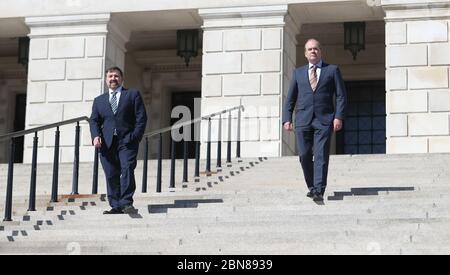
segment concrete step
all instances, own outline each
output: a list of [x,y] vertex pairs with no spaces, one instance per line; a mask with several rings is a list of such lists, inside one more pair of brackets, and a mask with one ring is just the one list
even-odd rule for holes
[[298,210],[293,207],[289,209],[278,210],[274,209],[270,211],[262,210],[239,210],[237,213],[230,210],[220,212],[216,212],[212,210],[206,211],[187,209],[180,210],[168,209],[167,212],[149,213],[144,209],[139,209],[138,215],[125,216],[124,218],[116,217],[106,217],[102,215],[103,209],[88,212],[77,210],[67,209],[51,213],[31,214],[20,216],[14,216],[14,222],[2,222],[1,225],[5,228],[19,227],[23,225],[38,225],[38,221],[45,223],[50,220],[53,223],[64,223],[72,219],[75,223],[83,221],[84,223],[101,221],[116,223],[114,224],[123,222],[127,223],[131,220],[136,220],[140,222],[147,219],[156,220],[172,219],[176,220],[184,217],[193,219],[193,221],[204,220],[216,222],[219,221],[231,221],[236,220],[241,221],[252,220],[256,218],[260,220],[265,220],[278,215],[286,219],[275,219],[281,221],[292,219],[310,222],[316,215],[321,222],[325,219],[336,215],[336,219],[331,219],[337,223],[342,223],[341,219],[349,219],[354,222],[366,219],[377,221],[384,219],[395,220],[401,220],[405,219],[409,220],[428,221],[438,219],[445,219],[450,217],[443,209],[439,210],[425,209],[422,211],[409,212],[405,215],[403,211],[398,211],[388,214],[384,213],[379,210],[369,210],[374,212],[366,213],[370,211],[352,211],[348,210],[334,211],[325,211],[313,213],[303,210]]
[[94,214],[88,215],[65,215],[64,220],[60,220],[57,215],[51,215],[30,217],[28,221],[19,221],[4,223],[1,226],[0,230],[9,233],[14,230],[56,230],[60,228],[67,228],[74,229],[87,227],[91,226],[95,228],[108,228],[137,226],[165,228],[172,229],[187,226],[194,226],[201,229],[205,226],[221,226],[228,228],[243,225],[253,225],[258,224],[271,226],[269,225],[293,224],[305,227],[314,228],[338,228],[366,226],[371,228],[384,227],[391,225],[405,225],[405,228],[419,229],[425,226],[432,225],[444,228],[442,225],[446,225],[450,222],[450,217],[438,218],[406,218],[376,217],[365,215],[322,215],[314,216],[303,215],[300,213],[287,213],[281,216],[245,216],[237,215],[233,216],[207,217],[199,217],[195,219],[191,217],[171,217],[170,215],[162,214],[143,215],[139,218],[125,215],[103,216],[98,211]]
[[[135,206],[140,207],[146,207],[150,205],[164,204],[173,205],[175,200],[178,200],[177,204],[179,208],[186,204],[198,203],[201,208],[203,200],[219,200],[223,201],[225,205],[240,206],[251,205],[268,207],[280,205],[286,206],[306,203],[310,204],[310,199],[305,197],[305,191],[302,191],[298,190],[283,190],[270,192],[254,191],[242,192],[244,191],[231,192],[213,195],[206,195],[187,193],[181,196],[178,191],[177,196],[163,196],[137,195],[135,198]],[[432,189],[428,190],[424,190],[389,192],[382,191],[377,195],[358,195],[359,191],[354,194],[348,191],[331,192],[326,196],[325,207],[334,207],[342,205],[347,205],[350,207],[363,207],[367,209],[377,205],[385,207],[398,207],[410,205],[417,207],[447,207],[450,194],[448,189]],[[58,203],[49,203],[49,199],[41,196],[37,200],[37,210],[42,211],[51,206],[62,208],[72,207],[77,211],[81,205],[93,203],[104,207],[108,207],[106,201],[100,201],[99,196],[89,196],[85,199],[76,200],[73,204],[66,201]],[[16,200],[13,209],[16,213],[26,213],[28,206],[28,198],[23,198],[20,200]],[[370,189],[367,194],[371,194]],[[204,205],[209,207],[209,203]],[[186,201],[181,204],[180,201]]]
[[[177,163],[177,187],[169,190],[165,185],[168,180],[168,170],[164,172],[163,193],[154,194],[154,169],[149,173],[148,194],[140,194],[141,161],[136,172],[138,191],[135,196],[135,206],[139,212],[135,215],[102,215],[103,210],[109,209],[108,203],[100,199],[100,195],[81,198],[69,202],[66,198],[57,203],[49,203],[49,194],[37,196],[37,212],[27,212],[28,203],[29,167],[18,165],[13,210],[13,222],[0,222],[0,253],[97,254],[133,253],[156,254],[190,254],[198,252],[209,254],[431,254],[444,254],[450,252],[450,235],[447,229],[450,224],[450,172],[447,167],[450,159],[450,154],[433,154],[429,155],[367,156],[332,156],[330,163],[329,184],[323,205],[318,204],[305,197],[306,187],[297,157],[277,158],[255,158],[236,163],[209,177],[203,175],[199,182],[181,183],[181,161]],[[88,162],[82,165],[80,180],[80,191],[90,193],[92,169]],[[63,171],[60,175],[62,192],[71,192],[71,165],[63,165]],[[39,190],[51,190],[51,165],[47,165],[48,171],[41,171]],[[4,182],[6,170],[0,166],[0,196],[4,196]],[[104,180],[100,178],[100,190],[105,187]],[[165,170],[170,162],[165,162]]]
[[352,217],[341,215],[311,217],[310,215],[302,215],[298,213],[290,216],[286,215],[276,219],[268,216],[258,219],[242,216],[246,220],[240,219],[227,219],[220,217],[217,219],[206,219],[170,218],[170,216],[141,214],[141,218],[135,218],[124,215],[117,215],[113,217],[107,216],[102,216],[101,213],[91,211],[89,216],[83,215],[70,215],[68,212],[61,221],[57,215],[47,215],[43,216],[33,215],[22,221],[11,223],[3,223],[1,231],[9,235],[12,231],[20,231],[25,230],[40,231],[68,229],[73,230],[83,230],[87,228],[103,229],[110,230],[112,225],[116,228],[134,229],[139,228],[152,228],[163,232],[170,231],[184,231],[195,230],[203,232],[205,228],[212,228],[219,230],[233,231],[238,228],[244,227],[249,229],[254,227],[262,232],[266,226],[268,231],[273,228],[292,227],[301,230],[318,231],[337,230],[384,230],[388,228],[402,230],[420,230],[430,228],[435,229],[446,228],[450,223],[450,217],[437,219],[394,219],[386,217],[371,218],[368,214],[358,219],[356,215]]
[[[417,209],[409,211],[404,209],[396,209],[388,213],[383,209],[365,209],[357,210],[350,208],[343,208],[317,211],[313,211],[303,206],[290,206],[278,209],[268,208],[263,208],[255,209],[250,207],[237,209],[233,207],[223,207],[216,210],[211,204],[208,208],[203,209],[199,208],[167,209],[167,212],[157,213],[150,213],[145,209],[139,209],[139,213],[135,217],[131,216],[121,215],[106,216],[102,215],[102,209],[96,209],[95,212],[89,211],[71,210],[67,209],[64,216],[60,211],[50,214],[46,213],[43,215],[29,213],[30,221],[43,220],[53,220],[55,223],[69,219],[81,221],[100,220],[107,222],[111,221],[115,222],[117,221],[134,219],[138,220],[155,219],[177,219],[182,217],[196,219],[217,220],[215,221],[236,219],[241,220],[258,218],[263,219],[278,216],[290,218],[297,217],[304,219],[312,219],[316,217],[322,220],[331,216],[335,216],[341,219],[349,219],[354,220],[363,219],[368,219],[379,220],[384,218],[389,219],[417,219],[422,220],[443,219],[450,218],[450,214],[447,209],[437,208],[431,208]],[[15,221],[22,221],[24,216],[17,216]],[[9,227],[9,223],[4,222],[1,226]]]
[[[212,195],[191,194],[180,195],[180,191],[178,196],[145,196],[141,195],[135,197],[135,206],[145,206],[163,204],[173,205],[176,199],[178,207],[195,203],[202,207],[204,200],[218,200],[226,205],[239,206],[251,205],[258,206],[273,206],[282,205],[311,204],[311,200],[305,196],[305,191],[293,190],[288,191],[272,192],[234,192]],[[362,195],[357,192],[354,194],[348,191],[338,192],[333,192],[325,196],[324,207],[348,206],[353,208],[370,207],[378,205],[385,207],[395,207],[412,204],[417,207],[425,206],[436,207],[446,207],[450,195],[447,189],[440,190],[435,188],[432,192],[425,190],[394,192],[387,193],[381,192],[377,195]],[[101,201],[98,196],[89,196],[85,199],[79,200],[73,203],[65,201],[58,203],[50,203],[48,198],[44,198],[40,196],[37,200],[37,210],[41,211],[50,206],[63,207],[70,206],[76,208],[86,204],[107,205],[106,201]],[[28,207],[28,198],[23,198],[20,200],[16,200],[13,209],[19,213],[23,213],[27,211]]]
[[26,241],[29,245],[38,241],[47,241],[52,242],[56,241],[77,242],[81,241],[102,242],[113,242],[117,240],[126,240],[145,241],[152,240],[159,241],[176,242],[181,239],[184,244],[198,245],[198,242],[210,242],[214,240],[214,245],[232,246],[239,243],[259,243],[259,244],[294,241],[300,243],[317,242],[330,242],[335,243],[358,242],[362,243],[374,240],[382,239],[396,244],[430,242],[437,243],[441,246],[450,246],[448,229],[433,227],[409,230],[399,227],[392,227],[383,230],[379,228],[374,229],[354,228],[350,230],[327,229],[323,230],[315,228],[302,228],[296,225],[292,226],[268,227],[260,226],[242,226],[236,229],[232,228],[215,227],[198,229],[194,228],[182,230],[164,230],[155,227],[145,228],[116,228],[108,230],[98,230],[91,228],[85,228],[81,230],[75,230],[70,228],[48,231],[28,231],[27,236],[16,237],[12,242],[18,243]]
[[[428,238],[422,239],[420,234],[415,234],[415,239],[401,233],[392,233],[387,236],[377,235],[368,235],[364,233],[352,235],[340,235],[329,238],[316,234],[306,235],[302,232],[289,234],[281,233],[275,233],[268,237],[257,234],[226,234],[219,237],[215,235],[211,237],[201,234],[185,238],[181,236],[177,237],[170,236],[164,239],[157,239],[150,236],[143,236],[141,232],[137,233],[138,239],[132,233],[120,232],[113,234],[98,236],[95,240],[89,241],[89,234],[80,233],[80,241],[76,238],[71,239],[66,236],[61,236],[66,240],[59,240],[59,237],[49,240],[42,240],[31,242],[23,240],[2,244],[0,254],[3,250],[10,251],[9,247],[17,250],[25,248],[35,252],[37,248],[41,248],[43,252],[47,246],[54,252],[58,249],[77,248],[80,253],[85,253],[101,246],[102,250],[94,250],[94,253],[108,253],[108,251],[116,251],[124,253],[134,253],[138,252],[149,253],[189,253],[189,251],[199,251],[203,248],[209,247],[205,250],[212,254],[220,254],[249,252],[276,253],[288,254],[295,253],[309,253],[313,251],[318,251],[330,253],[359,254],[368,254],[373,253],[377,250],[386,252],[396,250],[399,254],[401,248],[414,246],[418,249],[430,249],[448,252],[450,244],[437,239],[433,241]],[[67,253],[67,250],[59,250],[60,253]],[[113,238],[114,242],[109,241]]]

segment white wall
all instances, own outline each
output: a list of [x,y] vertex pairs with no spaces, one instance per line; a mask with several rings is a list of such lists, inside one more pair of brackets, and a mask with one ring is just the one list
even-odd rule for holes
[[450,152],[450,60],[449,56],[450,48],[450,9],[431,4],[426,6],[417,5],[412,11],[408,6],[401,4],[392,9],[388,4],[385,8],[387,13],[386,34],[386,55],[387,103],[387,110],[388,114],[387,123],[387,153],[437,153]]

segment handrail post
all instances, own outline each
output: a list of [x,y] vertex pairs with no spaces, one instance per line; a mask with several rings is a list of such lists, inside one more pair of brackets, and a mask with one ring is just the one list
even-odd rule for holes
[[170,179],[170,188],[175,188],[175,158],[176,154],[175,149],[176,143],[175,145],[175,141],[171,136],[171,162]]
[[199,176],[200,178],[200,141],[195,141],[195,172],[194,177],[198,178]]
[[157,175],[157,182],[156,187],[157,185],[156,192],[160,193],[162,188],[162,141],[163,143],[162,137],[162,133],[160,133],[159,136],[158,156],[158,160]]
[[188,182],[188,142],[185,138],[183,145],[183,154],[184,158],[183,165],[183,181],[184,183]]
[[32,163],[31,168],[31,170],[30,189],[29,200],[29,206],[28,211],[36,211],[35,207],[36,205],[36,187],[37,167],[37,163],[38,143],[38,136],[36,131],[33,140]]
[[60,132],[59,127],[57,127],[55,133],[54,161],[53,166],[53,172],[52,187],[51,202],[58,202],[58,186],[59,166],[59,158],[60,138]]
[[239,159],[241,156],[241,116],[242,112],[241,111],[241,107],[239,107],[238,113],[238,117],[237,134],[237,142],[236,153],[236,157]]
[[142,193],[147,193],[147,185],[148,167],[148,162],[149,146],[148,137],[145,137],[145,147],[144,156],[143,169],[142,188]]
[[209,174],[211,173],[211,117],[209,117],[208,122],[208,133],[207,148],[207,152],[206,169],[206,173]]
[[5,212],[5,216],[3,221],[12,221],[12,206],[13,184],[14,163],[15,149],[15,145],[14,138],[11,138],[10,143],[10,153],[8,166],[7,187],[6,193]]
[[232,127],[232,115],[230,110],[228,117],[228,134],[227,151],[227,163],[231,163],[231,158],[232,140],[231,136],[232,137],[231,133]]
[[219,120],[218,133],[218,137],[217,154],[217,163],[216,167],[220,169],[222,166],[221,158],[222,158],[221,154],[222,148],[221,150],[222,142],[222,117],[223,116],[219,115]]
[[97,194],[98,192],[98,178],[99,160],[99,149],[97,148],[95,148],[94,157],[93,178],[92,193],[93,194]]
[[75,132],[75,146],[74,151],[75,149],[74,156],[73,176],[72,193],[72,195],[76,195],[78,194],[78,190],[79,170],[79,157],[80,137],[80,126],[78,121],[77,124]]

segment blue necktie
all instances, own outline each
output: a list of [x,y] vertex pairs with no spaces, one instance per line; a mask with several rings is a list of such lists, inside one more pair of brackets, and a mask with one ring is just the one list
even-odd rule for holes
[[116,94],[117,96],[117,91],[114,91],[112,95],[112,97],[110,101],[111,107],[114,114],[116,114],[118,108],[117,99]]

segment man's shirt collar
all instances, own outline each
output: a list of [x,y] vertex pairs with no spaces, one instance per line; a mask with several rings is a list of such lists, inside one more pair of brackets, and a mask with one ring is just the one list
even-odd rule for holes
[[323,63],[322,59],[320,62],[315,65],[311,63],[309,63],[309,67],[307,68],[311,69],[314,65],[315,66],[320,69],[322,68]]
[[115,92],[120,93],[122,91],[123,87],[124,86],[120,86],[115,90],[113,90],[109,88],[109,94],[113,94]]

